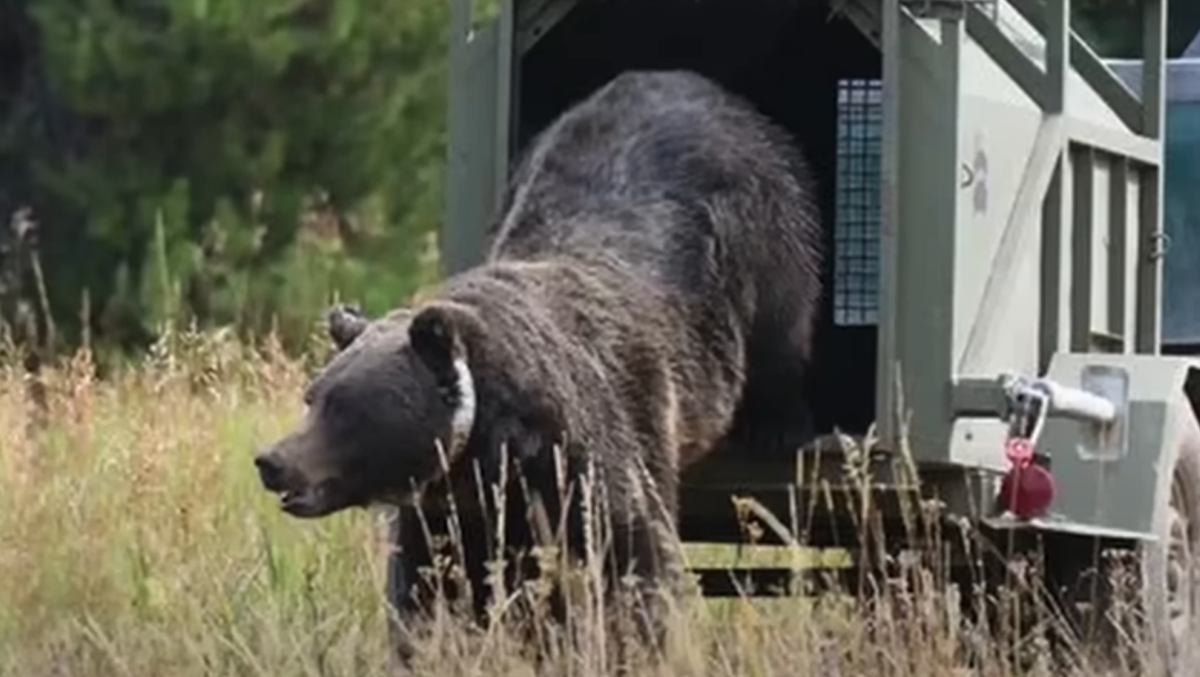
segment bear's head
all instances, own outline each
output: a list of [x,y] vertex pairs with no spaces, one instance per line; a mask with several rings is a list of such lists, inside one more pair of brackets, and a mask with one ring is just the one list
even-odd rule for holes
[[374,320],[345,305],[332,308],[327,315],[329,336],[336,349],[335,355],[308,386],[303,396],[307,411],[300,426],[253,458],[264,489],[279,494],[283,511],[296,517],[314,518],[378,502],[404,502],[419,488],[442,474],[443,463],[451,465],[464,448],[474,422],[476,407],[475,383],[467,363],[466,335],[477,318],[464,307],[435,303],[416,311],[402,310]]

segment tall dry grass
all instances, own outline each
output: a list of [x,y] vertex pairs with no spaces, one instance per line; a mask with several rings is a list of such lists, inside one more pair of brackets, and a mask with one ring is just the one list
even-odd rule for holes
[[[380,530],[369,513],[349,512],[318,521],[297,521],[280,514],[273,498],[260,489],[249,458],[256,446],[281,434],[301,412],[300,394],[307,367],[271,346],[251,349],[219,334],[171,333],[143,363],[98,382],[86,352],[47,374],[51,424],[44,431],[32,427],[22,374],[16,366],[0,366],[0,674],[25,676],[380,675],[388,673]],[[921,675],[1104,674],[1100,665],[1052,666],[1046,642],[1035,634],[986,637],[960,618],[953,597],[919,572],[860,606],[840,597],[714,603],[687,595],[672,612],[670,654],[662,664],[634,666],[633,674],[692,675]],[[525,675],[536,669],[518,642],[440,613],[423,630],[417,672],[432,675]],[[544,673],[592,677],[605,671],[603,656],[564,656]],[[692,549],[693,558],[720,553]],[[1016,666],[1013,655],[1023,655],[1027,664]]]

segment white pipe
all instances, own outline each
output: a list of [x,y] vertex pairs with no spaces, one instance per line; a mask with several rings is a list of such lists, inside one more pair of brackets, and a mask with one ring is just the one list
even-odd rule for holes
[[1037,379],[1030,385],[1043,391],[1048,396],[1050,408],[1049,414],[1058,414],[1068,417],[1106,424],[1114,422],[1117,417],[1116,405],[1104,397],[1076,388],[1061,385],[1047,379]]

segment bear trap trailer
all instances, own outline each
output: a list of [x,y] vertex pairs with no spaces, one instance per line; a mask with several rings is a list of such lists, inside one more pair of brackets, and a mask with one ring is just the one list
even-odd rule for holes
[[[859,461],[873,473],[873,521],[894,541],[904,519],[897,501],[907,495],[940,502],[943,514],[965,517],[975,533],[1041,542],[1049,564],[1077,578],[1073,553],[1089,553],[1096,542],[1143,553],[1143,601],[1165,619],[1170,554],[1200,546],[1200,359],[1200,305],[1191,300],[1200,288],[1184,243],[1200,236],[1200,224],[1173,217],[1164,233],[1164,144],[1168,75],[1200,91],[1200,64],[1165,60],[1166,0],[1143,0],[1144,57],[1136,62],[1105,64],[1070,26],[1070,0],[502,0],[484,8],[479,0],[452,0],[448,199],[442,243],[446,274],[477,262],[485,229],[519,149],[559,113],[625,69],[685,68],[709,75],[747,98],[797,137],[816,171],[826,232],[825,290],[812,374],[814,445],[793,458],[764,458],[749,449],[703,461],[683,478],[681,535],[685,541],[736,542],[745,537],[729,496],[750,495],[777,515],[801,512],[806,545],[847,547],[866,563],[872,556],[853,528],[852,508],[810,498],[846,484],[847,456],[833,431],[861,437],[874,427],[874,445]],[[1030,437],[1057,487],[1052,501],[1040,515],[1017,516],[994,509],[1012,438]],[[698,571],[708,594],[729,593],[728,572]],[[389,568],[392,600],[407,588],[398,557]],[[797,463],[817,474],[795,480]],[[1191,592],[1190,614],[1200,608]]]

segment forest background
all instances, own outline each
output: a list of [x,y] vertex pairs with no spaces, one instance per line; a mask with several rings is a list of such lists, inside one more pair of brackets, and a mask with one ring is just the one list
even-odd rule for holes
[[[440,0],[0,0],[0,227],[0,315],[0,323],[45,351],[63,354],[87,340],[102,360],[143,351],[166,320],[206,327],[229,326],[248,338],[274,329],[288,346],[304,341],[325,304],[337,296],[375,313],[389,307],[438,275],[436,238],[443,205],[449,1]],[[1106,57],[1137,56],[1140,45],[1136,0],[1075,0],[1075,26]],[[1200,3],[1174,1],[1170,9],[1171,56],[1178,55],[1200,28]]]

